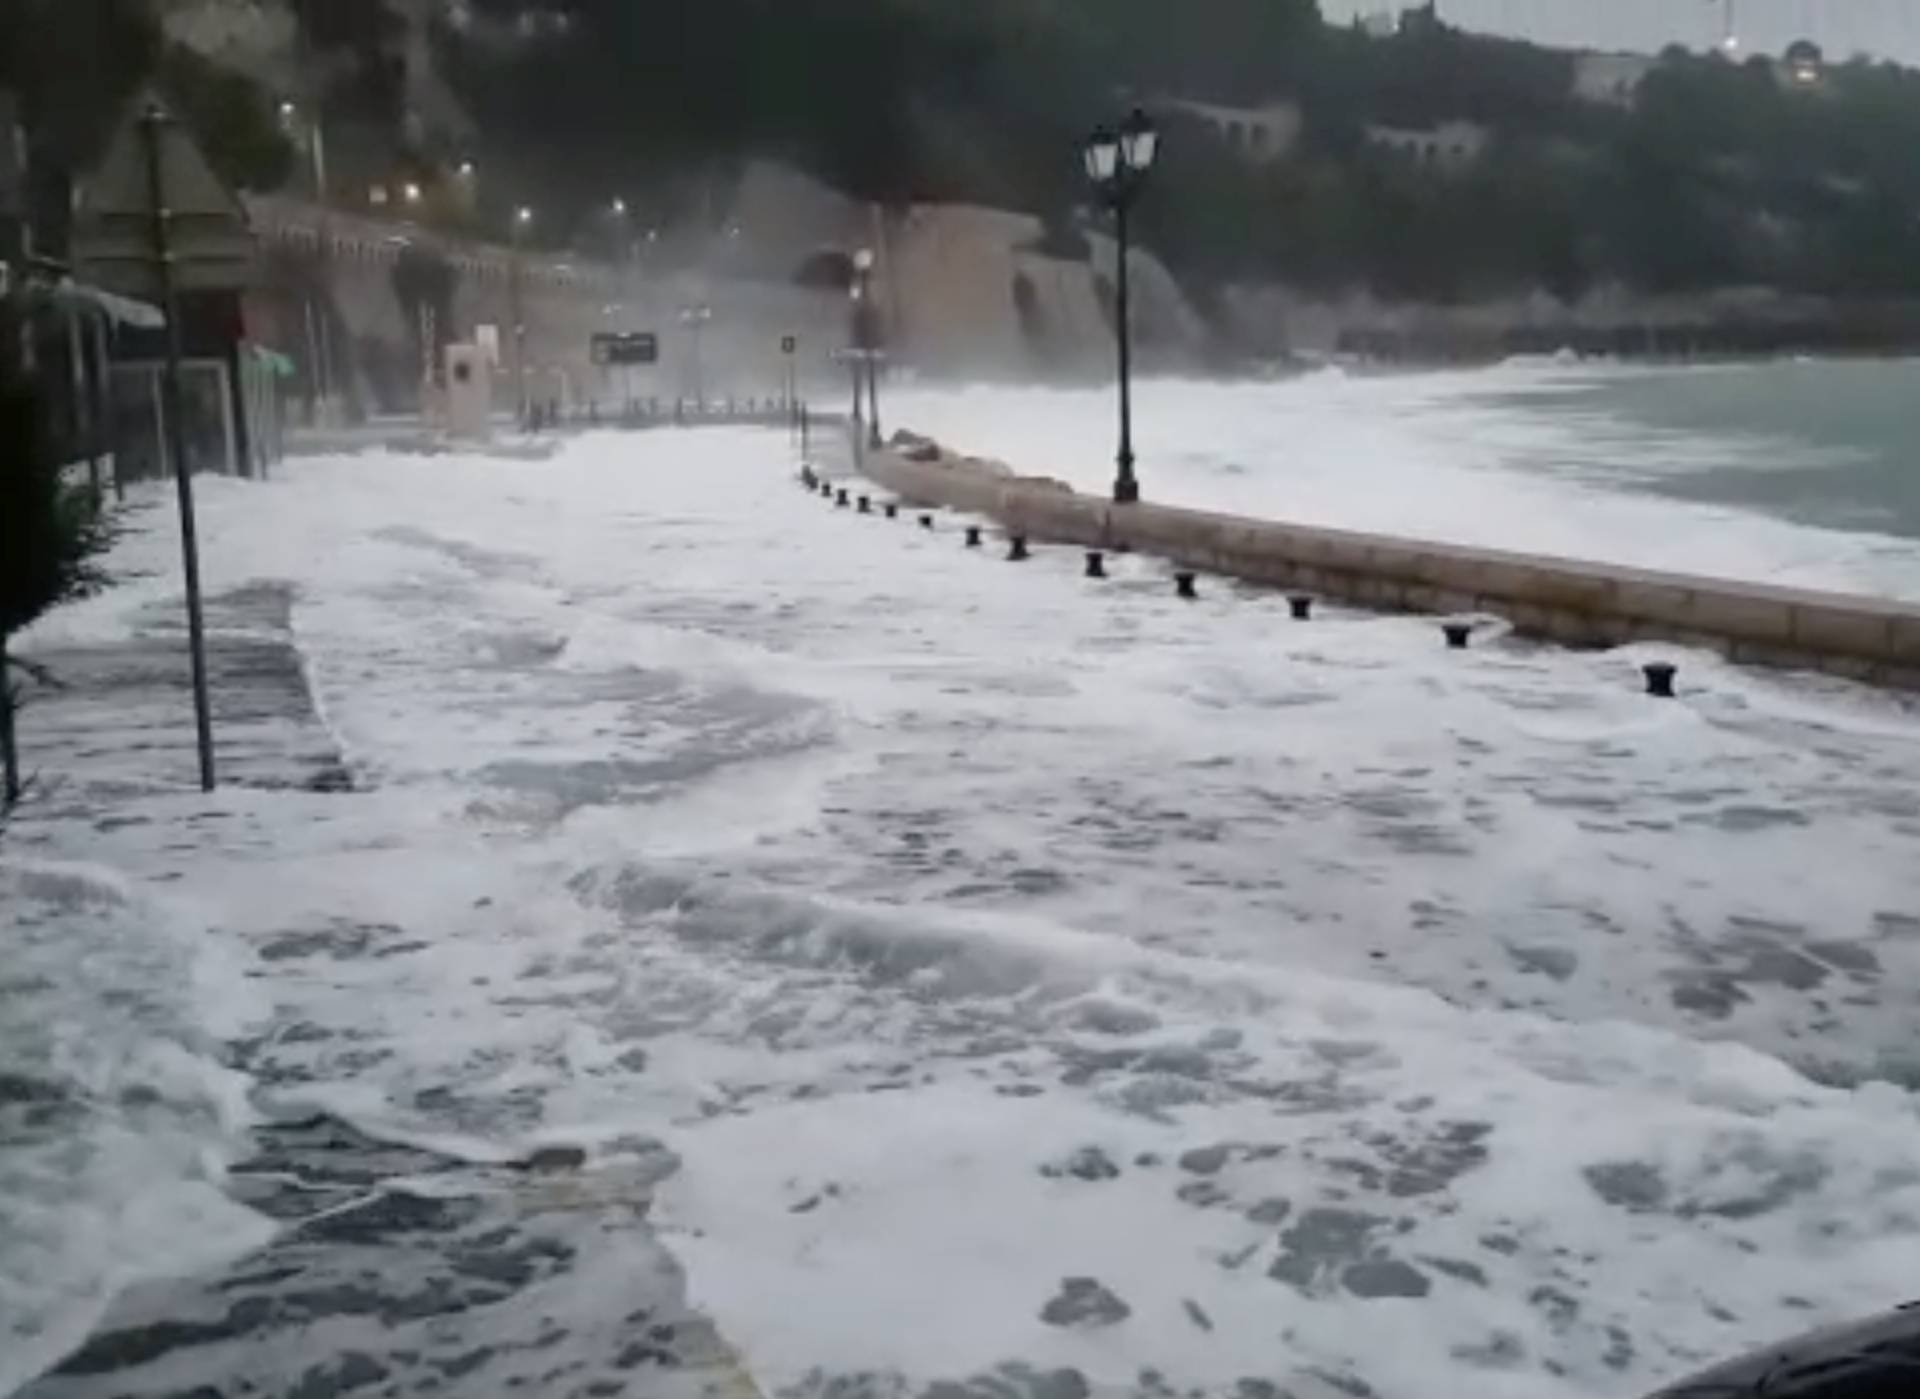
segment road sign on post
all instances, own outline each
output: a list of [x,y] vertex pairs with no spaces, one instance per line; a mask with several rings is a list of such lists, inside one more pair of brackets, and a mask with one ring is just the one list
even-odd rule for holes
[[658,337],[652,331],[614,334],[595,334],[591,341],[592,362],[600,366],[654,365],[658,360]]
[[217,177],[194,142],[153,95],[138,97],[114,135],[102,162],[76,193],[74,254],[89,279],[108,289],[158,303],[166,319],[161,399],[169,462],[175,478],[180,521],[200,774],[202,790],[213,791],[216,782],[191,464],[187,452],[180,368],[183,351],[180,298],[182,292],[239,292],[250,279],[255,248],[242,205]]

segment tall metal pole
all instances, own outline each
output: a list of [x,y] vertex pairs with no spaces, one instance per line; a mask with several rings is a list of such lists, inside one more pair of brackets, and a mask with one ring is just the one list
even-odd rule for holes
[[310,366],[309,377],[312,400],[312,426],[321,426],[325,419],[326,389],[320,339],[317,328],[318,319],[314,297],[307,297],[303,303],[304,319]]
[[511,331],[513,341],[516,414],[522,426],[527,423],[529,405],[525,359],[525,345],[526,341],[523,306],[521,237],[516,218],[509,264],[509,315],[512,322]]
[[703,308],[695,314],[693,326],[693,346],[692,387],[697,411],[704,416],[705,408],[703,341],[706,316]]
[[790,440],[797,440],[798,431],[797,377],[794,340],[789,339],[782,343],[785,359],[785,412],[788,422]]
[[172,213],[167,204],[163,163],[163,134],[169,119],[158,106],[151,106],[141,120],[147,151],[153,240],[162,312],[165,317],[165,363],[160,385],[166,425],[166,446],[176,482],[181,530],[200,774],[202,791],[213,792],[216,783],[191,465],[187,455],[181,388],[182,335],[171,236]]
[[865,350],[867,374],[869,408],[868,419],[869,445],[876,448],[883,446],[883,441],[877,395],[877,384],[879,355],[875,346],[869,345]]
[[1134,472],[1134,456],[1131,437],[1129,263],[1128,191],[1122,190],[1115,199],[1118,252],[1116,291],[1120,433],[1114,496],[1115,503],[1133,503],[1139,501],[1139,487]]
[[[93,319],[92,349],[97,393],[95,416],[102,433],[113,437],[116,433],[116,398],[111,368],[111,358],[108,346],[108,317],[96,315]],[[125,502],[124,482],[119,445],[116,439],[112,456],[113,477],[112,482],[116,502]]]

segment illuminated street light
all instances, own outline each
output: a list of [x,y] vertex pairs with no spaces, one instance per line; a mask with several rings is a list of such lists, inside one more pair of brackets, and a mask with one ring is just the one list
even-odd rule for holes
[[1116,285],[1116,320],[1120,422],[1120,438],[1114,494],[1116,503],[1130,503],[1139,500],[1131,433],[1131,340],[1129,306],[1129,211],[1157,157],[1158,133],[1148,114],[1137,108],[1116,132],[1099,128],[1087,140],[1083,153],[1087,175],[1097,195],[1115,214],[1118,254]]
[[877,396],[877,364],[880,352],[876,343],[878,310],[872,299],[871,279],[876,260],[873,250],[862,246],[852,256],[853,276],[848,289],[852,303],[854,383],[853,421],[856,433],[861,432],[860,371],[864,363],[868,406],[865,428],[868,445],[876,448],[883,445]]

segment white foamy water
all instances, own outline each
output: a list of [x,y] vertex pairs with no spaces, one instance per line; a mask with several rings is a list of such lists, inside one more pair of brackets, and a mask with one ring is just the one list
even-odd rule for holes
[[[1228,1393],[1253,1380],[1301,1394],[1631,1396],[1721,1354],[1905,1299],[1920,1222],[1910,990],[1920,976],[1920,722],[1894,697],[1681,655],[1684,700],[1658,705],[1637,693],[1639,651],[1577,655],[1494,638],[1465,656],[1443,650],[1429,622],[1332,610],[1303,627],[1269,596],[1210,581],[1184,605],[1155,561],[1131,557],[1098,585],[1062,550],[1017,566],[961,547],[958,529],[842,512],[798,490],[780,434],[713,430],[580,439],[548,464],[372,455],[302,463],[265,487],[208,481],[203,506],[210,591],[278,579],[294,588],[293,632],[362,791],[126,797],[110,822],[78,798],[23,822],[38,861],[84,858],[242,977],[163,977],[173,1009],[253,1080],[252,1109],[279,1119],[320,1111],[484,1164],[554,1141],[590,1149],[578,1200],[628,1191],[623,1143],[652,1138],[680,1161],[652,1213],[692,1292],[769,1392],[893,1396],[985,1376],[1013,1395]],[[287,1388],[324,1343],[419,1379],[417,1341],[341,1316],[45,1393],[173,1394],[235,1374]],[[0,1234],[0,1271],[39,1314],[82,1329],[120,1274],[88,1224],[128,1194],[123,1179],[81,1171],[35,1214],[47,1274]],[[30,644],[113,637],[171,587],[163,529],[122,542],[123,588],[53,617]],[[47,981],[75,981],[131,934],[54,903]],[[572,1294],[491,1303],[563,1318],[608,1290],[583,1271]],[[182,1212],[146,1257],[232,1239]],[[501,1370],[432,1371],[442,1394],[500,1393]],[[87,1038],[115,1012],[79,1001],[40,1008]],[[224,1159],[228,1126],[210,1114],[186,1138]],[[586,1340],[560,1333],[545,1355],[584,1365]],[[237,1026],[227,997],[243,982],[257,1003]],[[217,1181],[174,1163],[153,1180]],[[113,1158],[75,1136],[76,1161]]]
[[[1863,502],[1859,530],[1820,529],[1764,512],[1762,492],[1745,505],[1738,481],[1791,471],[1815,479],[1823,466],[1834,470],[1829,496],[1851,489],[1848,423],[1822,419],[1819,383],[1847,376],[1849,365],[1644,367],[1523,361],[1488,370],[1366,375],[1331,369],[1273,384],[1211,384],[1149,378],[1136,388],[1135,438],[1144,493],[1164,503],[1242,512],[1293,521],[1798,586],[1920,598],[1920,541],[1876,530],[1896,503]],[[963,392],[898,389],[883,406],[889,419],[971,453],[1003,459],[1019,473],[1054,476],[1091,492],[1112,483],[1116,409],[1112,391],[981,388]],[[1765,430],[1732,416],[1695,428],[1631,413],[1634,386],[1658,383],[1682,399],[1696,383],[1703,401],[1745,376],[1790,392],[1808,408],[1804,425],[1770,415]],[[1852,370],[1883,396],[1876,420],[1920,378],[1867,365]],[[1726,486],[1704,500],[1661,495],[1710,478]],[[1825,503],[1819,484],[1808,484],[1808,513]]]
[[239,1031],[245,997],[193,942],[194,928],[183,927],[133,882],[97,866],[17,859],[0,849],[0,900],[7,944],[0,968],[0,1394],[9,1392],[79,1343],[120,1284],[142,1277],[189,1272],[264,1238],[260,1221],[228,1200],[221,1188],[227,1154],[248,1118],[243,1081],[218,1063],[222,1039]]

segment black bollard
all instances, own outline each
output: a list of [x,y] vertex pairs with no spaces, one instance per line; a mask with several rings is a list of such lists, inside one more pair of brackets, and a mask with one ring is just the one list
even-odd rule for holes
[[1085,577],[1092,579],[1101,579],[1107,577],[1104,565],[1104,554],[1099,551],[1087,551],[1086,558]]
[[1177,596],[1181,598],[1190,600],[1197,599],[1196,580],[1196,574],[1191,571],[1182,570],[1174,574]]
[[934,517],[930,514],[926,513],[922,513],[919,517],[920,526],[925,530],[932,530],[934,527]]
[[811,465],[803,463],[801,470],[800,477],[802,484],[811,491],[818,484],[818,478]]
[[1651,696],[1661,698],[1674,698],[1677,668],[1674,664],[1662,662],[1648,663],[1642,667],[1646,685],[1646,693]]
[[1469,623],[1452,622],[1443,624],[1443,631],[1449,649],[1467,649],[1474,627]]
[[1313,601],[1312,596],[1295,594],[1289,596],[1288,600],[1292,617],[1297,620],[1309,620]]
[[979,525],[968,525],[966,529],[965,543],[967,548],[977,548],[982,546],[982,531]]
[[890,519],[896,519],[898,515],[898,504],[890,501],[884,504],[884,513],[886,518]]
[[871,501],[869,496],[862,494],[857,499],[857,512],[863,514],[871,514]]
[[1009,537],[1009,550],[1007,555],[1008,561],[1023,561],[1029,558],[1029,553],[1026,539],[1023,535],[1015,534]]
[[850,502],[850,498],[849,491],[845,488],[841,488],[836,491],[835,502],[836,506],[842,508],[849,506]]

